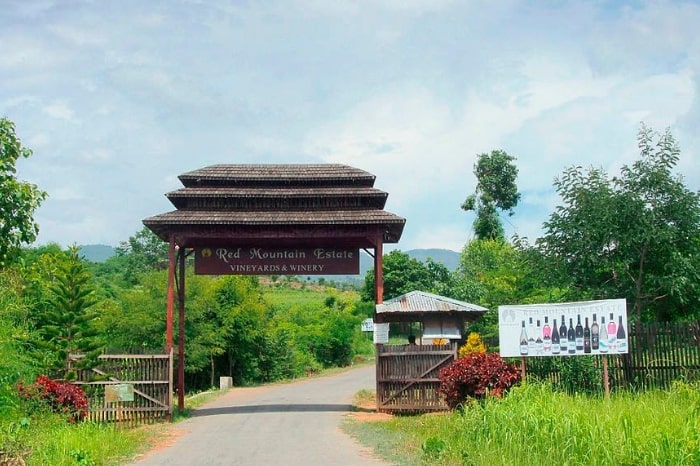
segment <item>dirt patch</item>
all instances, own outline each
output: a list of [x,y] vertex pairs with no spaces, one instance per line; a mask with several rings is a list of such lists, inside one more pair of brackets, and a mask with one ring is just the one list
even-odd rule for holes
[[395,417],[391,414],[377,412],[375,400],[368,400],[366,399],[356,404],[357,411],[354,411],[348,415],[350,418],[359,422],[378,422],[387,421]]

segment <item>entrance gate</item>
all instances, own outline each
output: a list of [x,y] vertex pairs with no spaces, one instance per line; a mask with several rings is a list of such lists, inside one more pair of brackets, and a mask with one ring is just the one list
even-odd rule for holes
[[[348,273],[335,259],[361,249],[374,256],[375,290],[375,303],[381,303],[383,294],[382,266],[383,243],[398,243],[406,220],[383,210],[388,194],[374,187],[375,176],[365,171],[345,165],[331,164],[310,165],[214,165],[180,175],[184,188],[165,194],[177,210],[145,219],[143,223],[169,245],[169,265],[166,316],[166,351],[174,347],[174,311],[176,296],[178,305],[178,408],[184,409],[185,258],[195,252],[195,268],[207,273],[274,275],[286,274],[281,268],[287,266],[288,275],[298,275],[291,266],[303,266],[301,275],[318,275]],[[290,262],[301,250],[332,252],[320,262]],[[212,269],[204,261],[225,261],[224,267]],[[333,263],[338,267],[327,269],[319,265]],[[250,250],[267,253],[251,255]]]
[[447,345],[386,345],[378,346],[377,357],[377,408],[379,412],[419,413],[446,410],[447,406],[437,393],[440,383],[438,376],[440,369],[448,365],[457,358],[458,344],[454,342]]

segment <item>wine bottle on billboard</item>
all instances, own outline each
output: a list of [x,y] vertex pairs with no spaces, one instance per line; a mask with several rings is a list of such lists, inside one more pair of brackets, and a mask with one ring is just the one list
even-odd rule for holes
[[617,340],[617,353],[627,353],[627,338],[622,319],[622,315],[620,314],[618,322],[616,338]]
[[561,346],[560,345],[560,340],[559,331],[557,327],[557,322],[554,318],[553,323],[551,339],[551,350],[552,354],[559,354]]
[[539,318],[536,322],[536,334],[535,347],[536,353],[537,355],[541,355],[543,351],[543,344],[542,333],[540,325],[540,321]]
[[544,316],[544,323],[542,331],[543,337],[543,352],[547,353],[551,352],[551,348],[552,342],[551,335],[552,331],[548,321],[548,316]]
[[528,353],[528,338],[525,326],[525,322],[523,319],[522,324],[520,338],[520,354],[523,355],[527,355]]
[[583,349],[584,353],[591,353],[591,329],[590,331],[588,317],[585,317],[585,325],[583,329]]
[[583,351],[584,348],[583,343],[583,327],[581,324],[581,317],[579,313],[577,319],[577,324],[575,328],[575,332],[576,348],[577,351]]
[[529,317],[529,324],[527,329],[528,341],[528,353],[530,354],[534,354],[535,350],[535,337],[534,339],[535,330],[532,317]]
[[616,342],[617,328],[613,317],[613,313],[609,314],[610,319],[607,324],[608,344],[608,350],[613,353],[616,349]]
[[605,317],[601,316],[600,334],[599,341],[599,353],[608,353],[608,338],[605,321]]
[[566,353],[568,349],[568,345],[567,328],[565,322],[565,317],[563,314],[561,320],[561,325],[559,329],[560,343],[560,353]]
[[569,327],[567,332],[568,346],[568,353],[571,354],[575,354],[576,352],[576,339],[575,332],[573,324],[573,320],[571,317],[570,320]]
[[591,326],[591,349],[595,351],[599,349],[599,345],[600,331],[599,326],[596,320],[597,316],[594,312],[593,316],[593,320]]

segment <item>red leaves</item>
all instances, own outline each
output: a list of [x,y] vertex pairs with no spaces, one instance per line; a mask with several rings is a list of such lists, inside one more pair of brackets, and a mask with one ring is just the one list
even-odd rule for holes
[[69,383],[52,380],[47,377],[42,375],[37,377],[35,383],[29,386],[19,385],[18,390],[21,395],[28,400],[46,403],[53,411],[67,414],[69,421],[73,422],[82,420],[87,416],[88,410],[88,401],[83,391],[79,386]]
[[520,373],[516,366],[505,362],[498,353],[471,353],[462,358],[458,358],[448,366],[440,370],[439,376],[441,384],[437,392],[444,396],[449,407],[453,409],[470,398],[482,399],[489,395],[500,397],[511,387],[520,381]]

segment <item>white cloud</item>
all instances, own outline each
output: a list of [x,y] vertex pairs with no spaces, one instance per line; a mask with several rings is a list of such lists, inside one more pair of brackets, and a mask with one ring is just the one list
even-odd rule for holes
[[55,102],[51,104],[46,106],[42,109],[44,113],[51,117],[56,119],[67,120],[73,120],[74,116],[73,110],[64,102]]

